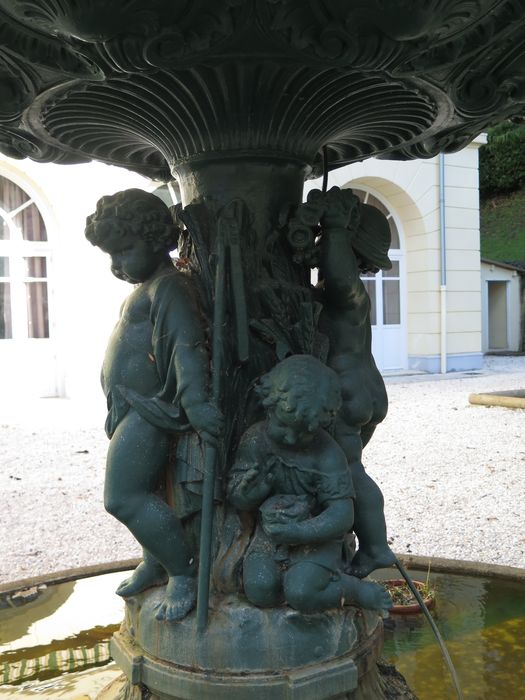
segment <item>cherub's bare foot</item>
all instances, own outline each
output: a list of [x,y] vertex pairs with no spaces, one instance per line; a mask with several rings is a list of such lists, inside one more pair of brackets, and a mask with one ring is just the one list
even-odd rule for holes
[[167,573],[161,565],[155,562],[145,561],[140,563],[131,576],[123,581],[117,588],[116,593],[123,597],[127,597],[135,595],[151,587],[163,585],[168,579]]
[[157,611],[155,616],[157,620],[165,620],[171,622],[182,620],[194,607],[196,602],[197,592],[196,580],[192,577],[182,576],[174,576],[169,578],[163,601],[155,606]]
[[390,595],[382,585],[374,582],[355,579],[351,593],[352,597],[350,602],[361,607],[374,610],[382,610],[387,611],[392,607],[393,603]]
[[373,571],[382,568],[390,567],[394,564],[396,559],[395,555],[387,545],[382,548],[371,548],[367,550],[360,548],[352,559],[347,573],[358,578],[364,578]]

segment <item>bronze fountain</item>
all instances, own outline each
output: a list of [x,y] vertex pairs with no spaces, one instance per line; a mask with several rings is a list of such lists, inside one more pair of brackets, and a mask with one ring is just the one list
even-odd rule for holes
[[[382,635],[381,617],[391,604],[382,587],[365,579],[372,570],[397,562],[387,543],[381,491],[364,471],[362,452],[388,408],[384,385],[370,352],[369,302],[359,274],[388,267],[389,230],[384,217],[346,190],[327,187],[330,170],[374,156],[385,159],[426,158],[460,149],[488,125],[522,114],[525,101],[525,2],[517,0],[163,0],[0,0],[0,151],[12,157],[67,164],[97,160],[134,170],[156,181],[178,180],[182,202],[170,210],[154,196],[135,189],[102,199],[85,227],[88,240],[111,256],[113,274],[134,285],[109,344],[103,370],[103,386],[108,402],[106,508],[129,528],[143,546],[145,559],[117,591],[127,600],[125,622],[113,642],[112,653],[126,675],[103,698],[351,699],[392,697],[378,664]],[[304,180],[324,175],[324,186],[302,202]],[[310,285],[311,268],[320,269],[320,284]]]

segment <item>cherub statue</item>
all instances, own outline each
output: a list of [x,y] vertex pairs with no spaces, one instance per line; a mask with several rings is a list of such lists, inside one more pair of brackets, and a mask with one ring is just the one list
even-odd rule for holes
[[111,256],[111,270],[115,276],[136,286],[122,306],[120,318],[110,338],[102,369],[102,383],[109,409],[105,430],[110,438],[105,483],[105,508],[126,525],[144,549],[144,560],[116,592],[123,596],[131,596],[150,587],[167,582],[165,596],[157,611],[157,619],[180,620],[194,607],[196,595],[194,555],[185,541],[182,525],[176,514],[158,493],[168,461],[171,433],[190,428],[198,432],[204,440],[213,441],[222,430],[223,418],[208,398],[209,360],[205,345],[205,326],[197,288],[190,275],[175,268],[169,254],[176,246],[178,231],[166,206],[154,195],[133,188],[101,199],[94,213],[87,219],[86,238]]
[[341,404],[340,384],[336,373],[311,355],[294,355],[282,361],[263,377],[258,388],[267,412],[266,420],[254,424],[242,436],[229,479],[228,494],[230,502],[241,511],[259,510],[255,532],[243,562],[243,586],[248,600],[258,606],[276,606],[284,600],[292,607],[304,613],[319,611],[352,603],[371,609],[387,609],[392,606],[390,596],[380,584],[361,580],[345,573],[345,538],[352,528],[354,513],[353,501],[355,494],[345,454],[326,430],[333,422]]
[[386,417],[388,401],[384,382],[372,356],[371,343],[370,300],[359,275],[392,267],[387,255],[390,244],[390,232],[387,220],[377,209],[360,203],[351,190],[334,187],[324,194],[319,191],[311,192],[307,203],[301,206],[308,210],[306,219],[320,221],[319,267],[321,281],[316,291],[317,298],[323,305],[318,329],[329,338],[329,351],[327,363],[338,375],[342,390],[342,406],[337,418],[334,437],[344,452],[349,464],[356,495],[354,527],[359,543],[359,548],[352,562],[350,571],[357,577],[364,577],[375,569],[392,565],[396,559],[387,542],[383,495],[375,482],[365,471],[362,462],[362,451],[372,436],[376,427]]

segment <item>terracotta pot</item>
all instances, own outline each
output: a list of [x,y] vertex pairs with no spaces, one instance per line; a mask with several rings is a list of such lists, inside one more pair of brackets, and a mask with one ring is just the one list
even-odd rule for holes
[[[403,615],[420,614],[422,611],[418,603],[417,602],[409,604],[396,604],[389,610],[390,614]],[[410,592],[404,579],[391,579],[383,581],[384,586],[395,586],[404,587],[409,592]],[[427,596],[423,596],[423,599],[428,609],[432,609],[435,605],[435,601],[434,597]],[[413,583],[420,593],[425,587],[425,583],[415,580]]]

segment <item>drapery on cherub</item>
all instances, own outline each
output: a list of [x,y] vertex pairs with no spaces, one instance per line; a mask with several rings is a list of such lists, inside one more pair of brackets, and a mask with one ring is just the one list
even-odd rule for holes
[[317,190],[310,192],[307,203],[300,206],[296,218],[290,222],[291,228],[303,219],[309,222],[319,221],[321,225],[321,237],[316,250],[321,280],[316,291],[317,298],[323,305],[318,328],[329,338],[329,353],[327,363],[338,375],[342,390],[342,406],[337,418],[334,437],[344,452],[351,470],[356,495],[354,529],[359,542],[359,548],[352,561],[350,572],[359,577],[364,577],[374,570],[394,564],[395,556],[388,545],[382,493],[373,479],[365,472],[362,462],[362,451],[372,436],[376,427],[386,416],[388,404],[385,386],[372,354],[371,343],[370,300],[360,275],[392,267],[387,255],[390,245],[390,232],[387,220],[380,211],[368,205],[362,205],[351,190],[334,187],[324,194]]
[[167,583],[164,600],[157,609],[157,619],[175,620],[183,618],[194,606],[196,594],[194,556],[185,541],[182,525],[175,513],[157,494],[168,461],[171,433],[191,427],[206,440],[214,440],[222,430],[223,417],[208,401],[209,360],[205,347],[205,327],[196,286],[189,275],[175,268],[168,252],[176,247],[178,231],[166,206],[156,196],[137,189],[131,189],[98,200],[96,212],[87,219],[86,238],[111,256],[111,270],[115,276],[137,286],[122,306],[120,319],[110,338],[102,369],[102,383],[108,404],[106,431],[111,440],[108,452],[104,497],[106,509],[129,528],[144,549],[144,560],[116,592],[123,596],[131,596],[152,586]]
[[247,511],[259,510],[256,530],[243,562],[243,581],[245,594],[252,603],[262,607],[279,605],[283,598],[292,607],[306,614],[352,603],[371,609],[389,609],[391,598],[382,586],[344,573],[345,536],[352,530],[354,492],[350,473],[344,453],[326,430],[333,422],[341,404],[340,386],[336,373],[311,355],[294,355],[282,361],[260,380],[259,391],[267,412],[267,419],[253,425],[242,436],[228,484],[228,498],[237,509]]

